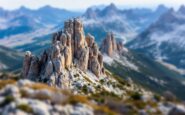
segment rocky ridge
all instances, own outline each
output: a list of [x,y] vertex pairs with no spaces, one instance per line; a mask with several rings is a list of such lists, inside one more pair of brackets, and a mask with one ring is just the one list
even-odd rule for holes
[[184,75],[185,71],[185,65],[184,60],[185,56],[183,55],[185,52],[184,47],[185,49],[185,44],[184,39],[185,33],[184,29],[185,25],[185,15],[184,11],[185,7],[181,6],[177,11],[171,8],[165,13],[159,17],[159,19],[144,31],[139,34],[136,38],[138,39],[136,39],[127,44],[129,48],[138,52],[143,53],[153,58],[167,67],[172,70]]
[[[84,94],[86,95],[91,94],[95,94],[103,92],[108,92],[119,97],[125,99],[129,97],[125,94],[127,93],[122,86],[122,83],[115,79],[109,71],[104,69],[103,62],[103,57],[95,41],[95,39],[91,34],[84,35],[82,22],[78,18],[73,20],[69,20],[65,22],[64,26],[64,30],[53,34],[52,44],[51,47],[45,50],[40,57],[35,56],[29,51],[26,52],[23,64],[23,77],[33,81],[45,83],[51,86],[58,87],[56,88],[66,89],[73,92],[75,94]],[[109,45],[112,49],[112,53],[120,53],[124,52],[120,49],[123,47],[121,43],[117,43],[112,33],[107,37],[108,41],[110,39],[115,43],[108,42],[112,44],[108,44],[105,41],[105,46]],[[136,85],[132,84],[125,88],[132,92],[136,91],[140,91],[144,95],[151,95],[151,92],[146,91]]]
[[62,76],[65,76],[63,71],[68,70],[70,71],[72,67],[76,67],[85,72],[88,70],[90,71],[98,77],[99,77],[104,74],[103,62],[103,58],[99,50],[97,45],[94,40],[93,36],[89,34],[85,36],[82,23],[79,19],[75,19],[73,20],[69,20],[65,22],[64,26],[64,30],[59,31],[61,32],[54,33],[51,47],[45,50],[40,58],[31,54],[31,52],[26,52],[24,60],[23,69],[23,77],[26,78],[36,81],[39,80],[48,82],[48,84],[52,85],[53,83],[58,81],[57,85],[61,84],[61,80],[59,79],[65,78]]
[[[64,26],[64,30],[60,31],[61,32],[54,33],[51,47],[45,50],[40,57],[34,56],[31,52],[27,51],[25,54],[23,65],[23,77],[33,81],[45,83],[51,86],[64,89],[69,89],[75,94],[84,94],[86,95],[99,93],[103,91],[111,93],[121,98],[129,98],[125,94],[127,93],[122,86],[122,84],[116,79],[113,76],[109,71],[104,69],[103,62],[103,57],[95,41],[95,39],[92,35],[88,34],[85,37],[83,30],[83,26],[82,22],[78,19],[70,20],[65,22]],[[107,35],[108,36],[104,43],[105,46],[109,45],[112,49],[112,53],[123,53],[123,46],[121,43],[117,43],[112,33]],[[125,88],[130,91],[139,91],[145,95],[150,95],[151,93],[141,88],[136,85],[132,84]],[[112,42],[106,42],[106,41],[110,40]],[[107,43],[112,43],[108,45]]]

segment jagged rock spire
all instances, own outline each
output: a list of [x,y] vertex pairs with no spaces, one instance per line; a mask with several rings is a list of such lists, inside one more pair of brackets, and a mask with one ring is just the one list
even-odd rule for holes
[[111,57],[115,55],[113,54],[119,54],[123,53],[123,46],[122,42],[116,42],[114,35],[112,32],[108,32],[106,37],[102,42],[100,49],[101,52],[106,54]]
[[61,31],[57,32],[53,34],[52,44],[51,47],[45,50],[40,58],[39,58],[35,56],[31,55],[31,52],[27,52],[25,56],[23,68],[23,76],[32,80],[39,80],[45,82],[46,82],[51,85],[57,85],[61,84],[63,78],[67,78],[64,75],[64,71],[71,71],[68,69],[72,67],[76,67],[85,72],[89,70],[93,73],[98,77],[102,74],[104,73],[103,61],[103,57],[100,52],[98,46],[94,40],[93,36],[89,34],[85,37],[82,21],[76,18],[77,19],[71,20],[67,20],[64,24],[64,29]]

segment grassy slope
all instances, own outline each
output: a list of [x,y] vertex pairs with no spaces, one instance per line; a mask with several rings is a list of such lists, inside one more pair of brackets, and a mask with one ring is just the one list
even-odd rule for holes
[[14,50],[7,48],[3,46],[0,46],[0,62],[9,67],[8,70],[10,71],[21,68],[22,64],[23,56],[23,54]]
[[[182,76],[175,72],[170,70],[162,65],[156,62],[141,54],[135,53],[136,52],[131,52],[127,55],[125,55],[129,61],[133,62],[138,68],[139,66],[139,72],[131,69],[116,61],[114,62],[113,66],[112,66],[105,64],[106,68],[108,69],[115,74],[120,76],[125,79],[128,77],[130,77],[137,83],[151,90],[161,94],[162,93],[167,90],[171,91],[172,92],[178,97],[181,99],[185,99],[185,94],[182,92],[185,92],[185,85],[182,84],[182,81],[185,81],[185,77],[184,79]],[[158,79],[158,81],[151,80],[150,78]],[[159,83],[159,80],[164,82],[164,84]]]

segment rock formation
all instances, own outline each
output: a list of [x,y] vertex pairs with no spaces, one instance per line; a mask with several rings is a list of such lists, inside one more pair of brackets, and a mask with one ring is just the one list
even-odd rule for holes
[[101,52],[106,54],[111,57],[118,53],[118,54],[122,54],[123,52],[123,46],[122,42],[116,42],[115,38],[114,37],[113,33],[109,32],[106,37],[103,41],[101,45],[100,50]]
[[25,54],[25,57],[23,63],[23,75],[25,78],[28,74],[30,68],[31,60],[31,52],[27,51]]
[[[104,73],[103,61],[103,57],[99,50],[99,49],[95,41],[93,36],[89,34],[85,36],[82,23],[79,19],[75,19],[73,20],[69,20],[64,23],[64,29],[59,32],[53,34],[52,44],[50,48],[46,49],[43,53],[39,58],[35,56],[32,55],[31,52],[26,52],[23,67],[23,74],[24,78],[27,78],[36,81],[41,81],[46,82],[50,85],[55,85],[60,86],[66,79],[70,76],[66,76],[65,71],[70,71],[70,68],[75,67],[76,67],[85,72],[89,70],[93,73],[98,77],[102,74]],[[112,45],[115,47],[117,46]]]

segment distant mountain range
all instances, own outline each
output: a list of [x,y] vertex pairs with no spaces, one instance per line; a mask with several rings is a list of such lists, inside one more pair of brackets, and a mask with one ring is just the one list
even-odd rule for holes
[[143,8],[143,9],[136,8],[134,9],[122,10],[117,8],[114,4],[110,4],[110,5],[100,9],[93,7],[88,8],[84,15],[82,17],[84,21],[85,28],[85,32],[88,33],[93,33],[93,35],[95,35],[97,41],[101,41],[102,37],[106,35],[106,32],[112,31],[113,32],[116,34],[117,38],[125,40],[130,40],[136,36],[139,33],[143,31],[149,26],[157,20],[161,14],[165,13],[168,9],[168,8],[162,5],[161,5],[154,11],[150,9]]
[[[13,48],[18,47],[18,46],[22,48],[24,45],[32,43],[37,41],[36,37],[37,38],[43,38],[43,36],[45,36],[55,31],[54,28],[57,25],[63,22],[64,22],[64,20],[81,15],[82,14],[78,12],[74,12],[63,9],[54,8],[50,6],[46,6],[36,10],[32,10],[25,7],[22,7],[16,10],[10,11],[2,9],[0,9],[0,45],[2,45]],[[19,50],[24,51],[24,47],[23,49],[19,49]],[[40,34],[35,34],[38,33]]]
[[[16,22],[18,20],[20,20],[18,24],[18,22],[15,24],[20,25],[27,25],[27,24],[31,26],[45,27],[55,25],[60,23],[69,18],[78,16],[82,13],[69,11],[68,10],[55,8],[50,6],[45,6],[35,10],[29,9],[25,7],[22,7],[16,10],[8,11],[9,10],[0,9],[0,16],[1,20],[7,22],[5,21]],[[7,26],[9,24],[7,23],[3,23]],[[25,18],[22,18],[23,17]]]
[[[185,91],[184,89],[185,85],[185,78],[178,72],[174,70],[172,70],[152,58],[148,57],[143,53],[138,53],[134,51],[128,49],[115,40],[115,39],[114,35],[109,33],[103,41],[101,45],[100,46],[100,50],[103,54],[104,66],[115,75],[117,75],[121,77],[126,80],[131,79],[136,83],[143,86],[144,87],[153,91],[161,94],[165,91],[169,91],[173,92],[173,94],[177,95],[179,98],[184,99],[184,94],[181,93]],[[177,90],[180,89],[182,90]]]
[[[80,16],[83,20],[85,28],[85,33],[92,33],[95,37],[98,43],[101,41],[108,31],[111,31],[115,33],[117,38],[127,41],[133,38],[139,33],[144,30],[152,23],[156,21],[160,15],[169,9],[162,5],[160,5],[154,12],[150,9],[141,9],[135,8],[137,9],[122,10],[118,9],[114,4],[111,4],[107,6],[93,6],[87,9],[87,10],[84,14],[76,12],[72,12],[67,10],[55,8],[48,6],[43,7],[36,10],[32,10],[25,7],[22,7],[18,9],[13,11],[9,11],[2,9],[0,11],[0,45],[2,45],[20,50],[21,51],[32,50],[34,53],[39,51],[33,51],[32,47],[42,47],[39,41],[45,41],[45,43],[48,43],[48,35],[51,35],[51,33],[60,30],[63,26],[64,20],[74,17]],[[40,34],[34,34],[38,32]],[[48,16],[48,12],[50,13]]]
[[[21,68],[22,64],[23,54],[19,52],[15,51],[17,49],[21,51],[31,50],[33,51],[37,48],[43,47],[44,49],[44,44],[48,42],[45,36],[48,36],[54,31],[53,28],[60,23],[69,18],[75,17],[81,15],[81,13],[69,11],[64,9],[59,9],[48,6],[46,6],[36,10],[32,10],[25,7],[22,7],[18,9],[14,10],[11,11],[0,8],[0,45],[4,45],[0,47],[0,71],[4,71],[9,70],[7,71],[15,70],[19,68]],[[39,41],[43,40],[42,45]],[[39,52],[38,50],[35,52]]]
[[[185,21],[185,6],[181,6],[178,11],[174,11],[173,9],[168,10],[168,12],[164,13],[160,18],[143,32],[136,37],[136,39],[129,43],[128,46],[133,49],[144,53],[151,57],[153,57],[161,62],[163,61],[174,65],[177,67],[176,69],[181,68],[183,68],[180,70],[183,74],[185,73],[182,69],[185,69]],[[175,68],[172,65],[171,67],[175,69]]]
[[[182,6],[177,12],[162,5],[158,6],[157,10],[153,10],[144,8],[139,8],[123,10],[120,9],[113,4],[106,6],[93,6],[87,9],[87,11],[83,14],[78,12],[74,12],[62,9],[55,8],[48,6],[43,7],[36,10],[32,10],[25,7],[22,7],[16,10],[11,11],[0,9],[0,45],[8,47],[21,51],[25,51],[30,50],[34,53],[39,54],[43,49],[47,47],[50,42],[50,38],[53,32],[60,30],[63,26],[64,20],[74,17],[79,17],[83,18],[85,33],[92,33],[95,37],[95,39],[99,44],[105,36],[107,32],[112,31],[115,35],[118,40],[122,40],[123,42],[130,41],[127,46],[132,49],[143,52],[152,57],[163,59],[159,61],[162,62],[164,61],[172,64],[180,68],[184,68],[185,63],[184,56],[184,30],[183,25],[185,24],[184,17],[184,7]],[[177,70],[183,73],[184,73],[184,70]],[[173,70],[178,68],[173,67]],[[162,63],[166,65],[166,63]]]

